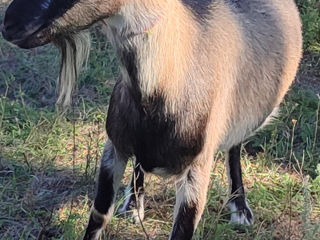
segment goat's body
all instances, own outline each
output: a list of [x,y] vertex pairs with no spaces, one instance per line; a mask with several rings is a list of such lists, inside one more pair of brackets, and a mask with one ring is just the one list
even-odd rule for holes
[[83,62],[76,58],[86,55],[85,39],[78,32],[107,16],[106,32],[117,50],[121,65],[121,76],[115,87],[111,97],[107,121],[107,130],[109,138],[102,157],[96,198],[84,239],[89,240],[98,239],[101,231],[113,214],[115,196],[129,157],[136,155],[136,166],[129,190],[132,194],[121,209],[125,211],[132,201],[138,202],[138,219],[143,218],[143,170],[165,176],[176,175],[177,194],[171,240],[186,240],[191,239],[205,206],[207,188],[209,184],[211,164],[215,151],[219,148],[227,151],[227,171],[230,182],[230,197],[228,203],[231,212],[231,222],[253,224],[253,215],[246,201],[244,188],[242,182],[240,159],[241,143],[265,122],[278,106],[295,77],[301,55],[302,42],[299,16],[293,0],[84,0],[34,0],[31,6],[23,0],[14,0],[7,11],[3,31],[5,38],[23,47],[32,47],[44,44],[54,38],[60,47],[63,58],[60,77],[62,97],[68,102],[77,68]]
[[149,22],[142,22],[143,16],[135,9],[152,8],[154,3],[150,0],[150,6],[127,6],[122,10],[120,19],[109,21],[111,29],[122,64],[122,78],[116,85],[110,103],[107,124],[108,134],[116,148],[130,155],[135,155],[144,170],[150,172],[161,169],[162,173],[174,174],[181,173],[205,147],[216,150],[220,147],[227,150],[239,143],[254,132],[266,119],[280,102],[294,78],[301,54],[301,45],[299,16],[291,0],[233,0],[199,1],[206,5],[205,10],[197,5],[190,5],[187,0],[181,3],[177,1],[167,9],[154,9],[154,15],[162,15],[149,36],[139,35],[126,38],[128,32],[138,32],[139,28],[135,26],[147,26]]
[[[228,204],[231,211],[231,222],[246,224],[253,224],[253,214],[246,202],[241,173],[239,144],[265,123],[277,108],[295,77],[302,51],[301,27],[297,10],[292,0],[236,0],[170,1],[163,4],[151,0],[140,3],[135,2],[124,6],[116,16],[108,19],[108,34],[117,49],[121,64],[121,78],[114,88],[110,102],[107,123],[108,135],[117,150],[128,156],[136,155],[136,166],[147,172],[152,172],[163,176],[172,175],[177,176],[177,196],[174,214],[174,225],[169,239],[180,240],[191,239],[203,211],[210,177],[210,168],[214,152],[220,148],[228,152],[226,163],[230,184],[230,198]],[[143,174],[141,170],[136,182],[134,174],[131,185],[131,194],[121,210],[126,210],[130,204],[138,199],[138,212],[143,212]],[[95,224],[91,219],[85,236],[90,239],[91,227]],[[149,34],[142,34],[142,29],[155,25]],[[96,200],[98,203],[104,196],[99,191]]]

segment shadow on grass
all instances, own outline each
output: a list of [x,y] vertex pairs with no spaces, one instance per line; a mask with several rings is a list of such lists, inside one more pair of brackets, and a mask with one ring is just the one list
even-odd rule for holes
[[[42,170],[22,164],[18,162],[5,160],[1,157],[0,168],[0,199],[1,205],[0,209],[1,213],[0,222],[0,233],[1,239],[50,239],[54,237],[58,238],[63,235],[62,231],[64,222],[66,223],[70,220],[68,214],[72,214],[72,208],[76,208],[79,201],[87,203],[93,198],[94,191],[93,190],[94,184],[92,179],[87,179],[81,174],[77,174],[67,168]],[[89,207],[87,205],[82,213],[85,214]]]
[[[110,46],[95,28],[93,31],[93,47],[89,62],[88,71],[80,77],[78,90],[77,107],[73,116],[58,116],[54,110],[56,82],[59,62],[59,53],[51,46],[46,46],[33,51],[21,50],[7,43],[0,36],[0,211],[0,239],[79,239],[88,219],[89,206],[94,194],[94,179],[98,156],[104,142],[99,136],[104,128],[105,110],[115,77],[118,72],[116,57]],[[316,216],[320,214],[319,196],[320,192],[320,174],[316,170],[319,160],[320,149],[319,118],[319,99],[315,94],[296,88],[291,91],[282,105],[282,112],[274,125],[268,127],[254,138],[243,157],[245,182],[248,189],[248,198],[256,215],[256,223],[253,229],[247,230],[243,233],[236,233],[228,224],[228,213],[223,209],[227,188],[223,165],[223,161],[219,163],[218,172],[214,174],[209,192],[207,206],[201,222],[196,233],[195,239],[286,239],[289,231],[289,238],[295,239],[294,234],[299,238],[304,231],[301,225],[310,225],[309,214],[312,221],[320,221]],[[146,182],[146,217],[144,224],[151,239],[166,239],[170,231],[174,199],[173,185],[164,184],[162,180],[150,178]],[[142,229],[127,220],[116,216],[112,221],[104,239],[145,239]],[[314,59],[303,61],[301,72],[303,86],[310,85],[310,76],[314,80],[310,87],[320,90],[319,81],[318,60]],[[288,163],[296,165],[303,163],[303,174],[309,174],[315,179],[312,183],[303,186],[294,172],[287,169]],[[6,5],[0,0],[0,25]],[[317,236],[310,230],[305,236]],[[293,204],[293,209],[288,207],[290,200]],[[288,231],[288,225],[297,228]]]

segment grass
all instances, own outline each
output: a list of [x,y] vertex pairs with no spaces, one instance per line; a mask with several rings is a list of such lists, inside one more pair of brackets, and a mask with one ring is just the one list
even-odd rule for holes
[[[88,69],[81,77],[78,84],[78,91],[74,98],[75,105],[65,114],[57,113],[54,104],[56,99],[55,82],[58,71],[59,57],[57,51],[50,45],[31,51],[17,49],[0,38],[0,239],[80,239],[85,228],[94,193],[94,182],[105,137],[105,115],[110,94],[118,73],[117,60],[109,44],[105,43],[95,28],[93,31],[94,41]],[[319,64],[320,54],[315,45],[309,49],[302,63],[297,83],[288,94],[281,107],[280,115],[271,124],[243,145],[242,154],[242,162],[243,174],[249,202],[255,216],[255,224],[249,228],[240,228],[228,224],[229,213],[225,206],[228,188],[222,154],[217,153],[210,184],[207,203],[202,219],[193,239],[242,239],[269,240],[296,239],[315,240],[320,238],[320,139],[319,118],[320,100],[316,93],[320,93],[317,81],[320,77]],[[170,232],[175,198],[174,186],[170,181],[147,175],[146,184],[146,208],[145,219],[143,223],[147,236],[140,225],[134,225],[130,219],[115,215],[108,227],[102,239],[147,239],[167,239]],[[122,186],[128,183],[133,165],[129,162]],[[117,204],[118,207],[124,199],[120,193]],[[5,5],[0,3],[0,20]]]

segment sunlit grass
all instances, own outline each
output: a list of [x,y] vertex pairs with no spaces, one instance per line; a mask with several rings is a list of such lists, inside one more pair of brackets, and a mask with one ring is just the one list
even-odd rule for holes
[[[4,239],[37,239],[39,235],[59,239],[79,239],[84,231],[93,195],[94,177],[97,170],[97,165],[106,136],[104,130],[105,109],[95,108],[88,113],[88,107],[80,107],[64,115],[59,115],[53,110],[32,108],[17,101],[2,97],[0,107],[6,101],[5,110],[0,111],[3,115],[0,141],[1,157],[0,186],[1,210],[5,216],[0,221],[0,236]],[[203,217],[195,234],[195,239],[289,239],[317,239],[319,233],[320,217],[320,166],[317,154],[319,150],[319,135],[313,142],[316,118],[311,117],[316,114],[318,98],[314,96],[314,104],[304,102],[305,95],[311,94],[296,88],[287,98],[282,107],[281,114],[273,125],[253,139],[253,146],[261,145],[263,150],[252,156],[247,153],[245,145],[242,150],[242,166],[248,201],[255,215],[255,223],[252,227],[239,230],[228,224],[229,218],[228,211],[225,207],[228,188],[222,153],[217,155],[209,191],[207,204]],[[170,232],[174,201],[174,185],[168,179],[165,185],[162,179],[148,175],[146,182],[146,210],[144,227],[150,239],[166,239]],[[146,235],[140,225],[134,225],[131,220],[116,215],[108,227],[104,239],[145,239]],[[297,119],[295,135],[292,141],[290,119]],[[300,118],[296,116],[305,112],[309,116],[304,123],[299,125]],[[124,182],[129,182],[132,165],[129,163]],[[311,140],[306,143],[300,139],[304,130],[308,133],[304,138]],[[291,155],[293,156],[291,170],[288,164]],[[300,101],[291,102],[291,94]],[[308,123],[313,131],[305,130]],[[123,200],[119,194],[118,206]],[[314,177],[309,178],[308,172]]]
[[[102,149],[106,140],[105,121],[107,106],[111,91],[119,71],[115,55],[111,47],[93,29],[93,47],[87,72],[80,77],[73,107],[63,114],[57,112],[54,104],[56,99],[55,82],[58,72],[59,56],[57,50],[50,46],[43,47],[33,51],[21,50],[8,44],[0,37],[0,239],[10,240],[21,239],[80,239],[85,229],[94,193],[94,182]],[[205,211],[193,239],[252,240],[320,239],[320,159],[319,98],[315,93],[312,85],[310,92],[296,86],[292,89],[281,106],[280,114],[272,123],[242,146],[242,164],[244,181],[249,203],[255,215],[255,224],[248,228],[239,228],[229,224],[229,211],[225,208],[228,189],[223,155],[218,153],[213,168]],[[146,211],[143,223],[146,232],[138,225],[133,224],[131,219],[115,215],[104,234],[103,239],[167,239],[171,229],[175,192],[173,183],[154,176],[146,176]],[[313,43],[302,63],[299,76],[307,75],[319,81],[320,72],[319,47]],[[129,161],[121,190],[129,181],[133,164]],[[0,0],[0,19],[3,14],[5,0]],[[121,191],[117,203],[117,207],[124,201]]]

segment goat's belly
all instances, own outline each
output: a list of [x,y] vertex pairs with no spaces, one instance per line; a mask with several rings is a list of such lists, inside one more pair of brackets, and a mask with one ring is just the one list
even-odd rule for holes
[[172,175],[181,173],[189,164],[191,164],[196,155],[200,152],[202,148],[201,139],[193,139],[193,141],[187,141],[184,139],[176,136],[170,126],[160,129],[156,126],[151,129],[146,129],[142,126],[137,129],[118,129],[116,137],[112,134],[108,133],[111,140],[117,149],[129,155],[134,155],[137,161],[145,172],[152,172],[161,175]]
[[[200,132],[188,137],[181,137],[176,132],[177,127],[176,127],[174,122],[168,121],[159,121],[159,118],[155,121],[148,119],[143,119],[139,121],[135,121],[134,119],[127,119],[120,116],[116,117],[117,116],[108,115],[107,126],[107,132],[110,139],[118,151],[129,156],[135,155],[137,161],[146,172],[157,172],[156,169],[162,169],[161,171],[171,175],[181,173],[188,165],[192,163],[193,159],[199,154],[203,147],[203,133]],[[111,120],[113,119],[118,119],[115,121]]]
[[[143,170],[147,172],[151,172],[155,173],[159,175],[167,175],[178,174],[182,172],[189,164],[191,164],[196,155],[200,152],[201,147],[197,143],[191,144],[185,143],[182,139],[178,139],[164,138],[158,136],[145,136],[145,139],[140,141],[134,150],[134,155],[136,156],[136,160],[141,166]],[[151,137],[154,139],[149,139]]]

